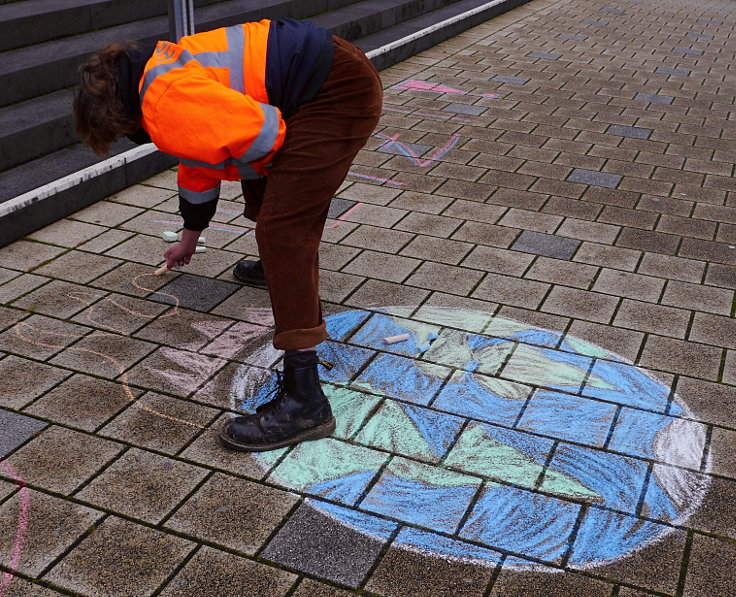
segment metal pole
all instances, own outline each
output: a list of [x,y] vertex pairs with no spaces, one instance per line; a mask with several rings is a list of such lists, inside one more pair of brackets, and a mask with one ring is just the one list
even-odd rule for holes
[[169,30],[169,37],[171,41],[176,42],[183,36],[194,34],[194,13],[193,0],[168,0]]

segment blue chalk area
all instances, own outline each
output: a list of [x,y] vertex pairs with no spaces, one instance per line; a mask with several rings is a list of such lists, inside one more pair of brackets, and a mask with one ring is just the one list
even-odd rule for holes
[[675,420],[671,417],[649,412],[623,408],[615,426],[609,445],[610,449],[627,454],[645,458],[654,459],[654,440],[656,435]]
[[446,487],[425,484],[417,480],[398,477],[386,471],[360,505],[361,508],[431,529],[450,533],[454,531],[465,513],[477,489],[475,485],[466,485]]
[[602,399],[630,406],[664,413],[667,408],[670,393],[668,388],[648,377],[632,365],[601,360],[597,360],[591,372],[592,376],[601,378],[614,388],[613,389],[597,388],[587,381],[583,390],[584,395]]
[[580,565],[618,558],[639,547],[654,540],[669,529],[663,525],[646,521],[635,517],[622,515],[597,508],[591,507],[584,518],[575,541],[568,565]]
[[439,554],[484,562],[499,563],[502,555],[495,551],[461,541],[452,539],[436,534],[412,528],[403,528],[393,543],[399,547],[403,546],[412,547],[431,554]]
[[259,387],[253,395],[249,396],[243,396],[240,409],[244,410],[249,413],[254,413],[257,407],[267,402],[276,397],[278,386],[278,377],[275,371],[271,375],[266,382]]
[[388,397],[392,397],[423,405],[427,405],[442,386],[443,380],[435,376],[429,375],[417,366],[414,360],[397,355],[385,353],[379,355],[361,374],[359,381],[367,383]]
[[305,491],[308,493],[321,496],[347,505],[352,505],[358,500],[369,483],[376,474],[376,471],[366,471],[351,474],[337,479],[329,479],[319,483],[315,483],[308,486]]
[[553,440],[543,438],[519,431],[511,430],[484,424],[480,424],[486,436],[500,443],[511,447],[521,452],[542,467],[545,463],[548,455],[554,443]]
[[668,413],[669,414],[676,417],[681,416],[685,414],[685,410],[675,401],[671,401],[669,404]]
[[643,512],[643,516],[660,520],[667,522],[672,522],[678,519],[681,515],[667,491],[662,487],[657,479],[655,474],[651,474],[645,497],[645,507]]
[[375,538],[386,540],[394,533],[399,524],[353,509],[347,508],[337,505],[312,499],[308,499],[304,502],[319,511],[327,514],[339,521],[350,526],[359,531]]
[[444,455],[448,448],[457,436],[464,422],[461,418],[428,409],[409,405],[400,405],[425,440],[433,455],[440,459]]
[[[398,323],[392,316],[379,313],[374,313],[355,334],[350,341],[356,344],[408,356],[414,356],[418,351],[418,346],[413,332]],[[391,336],[402,334],[409,333],[409,339],[389,345],[385,344],[384,338]]]
[[331,370],[326,367],[319,367],[319,371],[320,379],[336,383],[346,383],[354,379],[357,373],[374,354],[373,351],[350,345],[326,341],[318,346],[318,354],[320,359],[329,362],[334,366]]
[[582,397],[554,392],[537,392],[530,400],[518,425],[519,428],[550,436],[558,439],[567,440],[594,446],[602,446],[607,438],[616,410],[616,405],[599,402]]
[[469,334],[467,337],[467,344],[471,351],[476,351],[491,346],[507,343],[509,340],[506,338],[499,338],[474,334]]
[[343,341],[360,325],[370,316],[370,312],[352,311],[345,312],[332,315],[325,318],[326,328],[330,338],[336,341]]
[[432,406],[437,409],[468,417],[510,426],[514,424],[524,405],[523,401],[506,399],[496,394],[478,381],[475,375],[465,372],[457,380],[448,382],[435,401]]
[[647,463],[638,460],[601,451],[576,446],[564,445],[557,450],[549,466],[551,470],[571,477],[603,498],[605,507],[626,512],[634,513],[646,479]]
[[510,339],[523,343],[540,347],[555,348],[559,343],[562,337],[561,333],[544,330],[535,330],[532,329],[516,332],[510,336]]
[[555,498],[510,487],[488,486],[484,491],[474,508],[469,518],[459,533],[461,537],[481,542],[494,548],[510,551],[551,562],[555,562],[565,555],[568,550],[569,539],[581,506]]

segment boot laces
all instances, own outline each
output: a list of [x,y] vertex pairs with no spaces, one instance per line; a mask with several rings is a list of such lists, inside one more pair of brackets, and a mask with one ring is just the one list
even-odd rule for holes
[[286,393],[285,382],[285,375],[280,371],[275,371],[277,378],[276,383],[276,387],[267,394],[267,400],[256,408],[256,413],[261,413],[267,410],[270,411],[280,403],[280,398]]

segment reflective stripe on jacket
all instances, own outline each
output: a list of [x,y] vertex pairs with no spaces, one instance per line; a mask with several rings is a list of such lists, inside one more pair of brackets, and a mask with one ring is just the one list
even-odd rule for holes
[[180,158],[178,181],[182,198],[192,203],[203,203],[219,197],[219,180],[236,180],[261,176],[284,141],[286,126],[279,110],[269,104],[266,88],[266,56],[270,20],[262,20],[183,37],[177,44],[160,40],[146,65],[140,87],[143,126],[159,149]]

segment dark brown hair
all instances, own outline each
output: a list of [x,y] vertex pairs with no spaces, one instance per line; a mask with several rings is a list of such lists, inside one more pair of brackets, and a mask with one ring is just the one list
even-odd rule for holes
[[74,112],[77,132],[81,140],[87,144],[99,155],[107,154],[112,143],[123,136],[134,132],[140,128],[140,118],[128,113],[118,95],[118,62],[125,49],[136,46],[133,42],[113,43],[103,48],[94,54],[89,62],[81,65],[78,70],[81,83],[74,100]]

